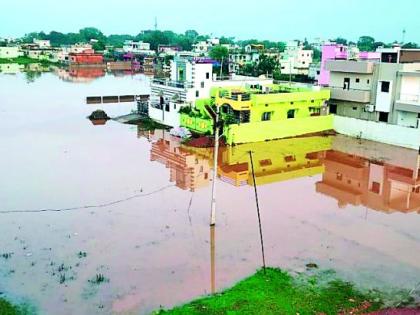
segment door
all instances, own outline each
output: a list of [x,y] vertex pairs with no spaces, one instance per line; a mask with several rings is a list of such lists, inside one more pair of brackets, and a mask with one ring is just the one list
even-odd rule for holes
[[349,90],[350,88],[350,78],[344,78],[344,82],[343,87],[344,90]]

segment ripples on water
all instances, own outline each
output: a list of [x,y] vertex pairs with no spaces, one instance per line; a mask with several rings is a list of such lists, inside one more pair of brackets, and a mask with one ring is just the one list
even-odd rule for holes
[[[212,150],[187,147],[163,130],[145,131],[138,127],[110,121],[103,125],[93,125],[86,117],[95,109],[103,109],[112,117],[130,112],[136,106],[132,103],[86,105],[85,96],[137,94],[148,93],[148,78],[142,75],[111,75],[99,70],[86,73],[57,70],[53,73],[0,75],[0,211],[77,208],[66,212],[0,213],[0,254],[12,254],[0,257],[0,291],[27,299],[46,314],[103,314],[133,311],[146,313],[161,306],[170,307],[211,291],[213,285],[219,290],[250,274],[261,265],[258,228],[248,151],[253,149],[264,236],[267,264],[301,272],[307,262],[315,262],[323,269],[333,268],[341,276],[365,287],[412,288],[420,278],[420,237],[418,232],[420,203],[418,152],[344,137],[307,137],[222,148],[219,157],[217,192],[217,225],[212,239],[209,227],[212,162]],[[212,244],[215,248],[213,261],[211,257]],[[103,275],[105,282],[95,281]]]

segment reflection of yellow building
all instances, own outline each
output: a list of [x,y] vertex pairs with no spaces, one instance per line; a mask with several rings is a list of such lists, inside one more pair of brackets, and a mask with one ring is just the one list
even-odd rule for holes
[[[309,176],[322,173],[324,169],[322,160],[326,150],[331,149],[332,137],[312,136],[314,137],[305,137],[275,140],[271,141],[245,144],[220,148],[218,160],[218,178],[235,186],[240,186],[248,184],[253,186],[252,174],[249,151],[252,151],[257,185],[272,183],[300,177]],[[208,159],[212,161],[212,150],[209,148],[197,148],[185,147],[185,149]]]
[[187,151],[181,145],[181,139],[170,135],[166,130],[156,130],[152,132],[147,132],[148,139],[151,140],[152,144],[150,155],[151,161],[156,161],[163,164],[170,169],[170,182],[175,182],[176,186],[182,189],[193,191],[197,189],[208,185],[210,178],[210,167],[209,160]]
[[[375,210],[386,212],[392,212],[396,211],[405,212],[420,211],[420,185],[419,158],[417,152],[393,147],[393,150],[401,150],[400,155],[400,161],[394,160],[385,162],[375,159],[368,159],[357,155],[336,151],[328,151],[325,158],[325,172],[322,180],[316,184],[316,191],[337,199],[340,207],[344,207],[348,204],[357,205],[362,205]],[[411,155],[412,161],[411,166],[407,166],[407,155]],[[397,151],[395,157],[399,156]]]
[[313,137],[306,137],[276,140],[267,142],[261,142],[224,147],[221,152],[218,174],[221,179],[231,183],[236,186],[248,184],[253,186],[252,174],[249,151],[252,151],[257,186],[260,185],[323,173],[324,169],[323,163],[324,151],[331,149],[331,137],[325,137],[315,136]]

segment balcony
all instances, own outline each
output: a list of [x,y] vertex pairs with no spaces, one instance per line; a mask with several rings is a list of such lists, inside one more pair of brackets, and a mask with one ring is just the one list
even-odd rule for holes
[[369,103],[370,101],[370,93],[372,92],[365,90],[360,90],[352,89],[348,90],[341,87],[331,87],[331,99],[347,101],[363,103]]
[[374,66],[375,64],[373,62],[359,61],[335,60],[327,60],[326,65],[326,70],[333,72],[355,73],[366,74],[372,74],[374,71]]
[[400,99],[396,101],[395,105],[395,109],[397,110],[409,112],[420,113],[420,95],[416,94],[400,94]]
[[185,89],[194,87],[193,83],[184,81],[174,81],[163,79],[153,79],[152,84],[157,85],[171,87]]

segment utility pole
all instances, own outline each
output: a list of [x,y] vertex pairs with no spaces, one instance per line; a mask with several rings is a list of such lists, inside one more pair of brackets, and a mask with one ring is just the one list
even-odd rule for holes
[[263,270],[265,275],[266,271],[265,256],[263,238],[262,227],[260,214],[259,205],[258,195],[256,182],[254,168],[252,153],[252,151],[249,151],[250,160],[251,164],[252,175],[253,179],[254,189],[256,204],[258,219],[259,226],[260,238],[262,254]]
[[155,16],[154,28],[156,32],[158,27],[157,21],[157,17]]
[[219,106],[216,105],[215,129],[214,136],[214,160],[212,186],[212,194],[211,209],[210,222],[210,226],[214,226],[216,223],[216,219],[215,215],[216,209],[216,182],[217,176],[218,160],[219,138]]
[[222,55],[220,70],[220,80],[222,80],[223,66],[224,57]]
[[214,226],[210,226],[210,248],[211,272],[210,279],[211,277],[211,293],[214,294],[215,292],[215,226],[213,225]]

